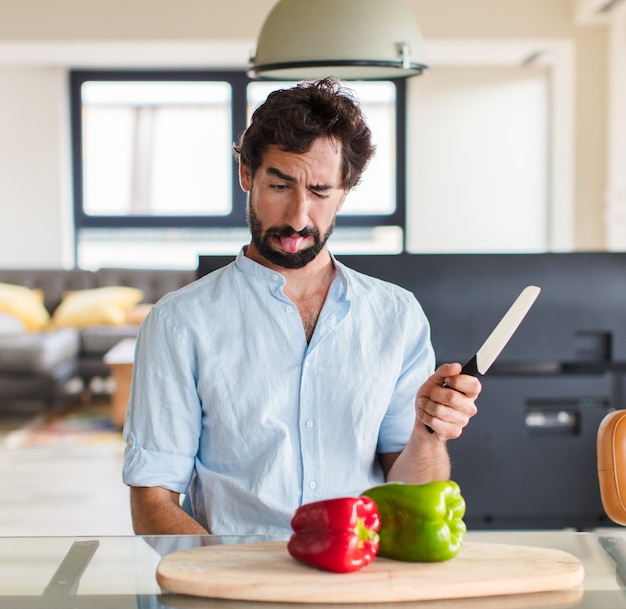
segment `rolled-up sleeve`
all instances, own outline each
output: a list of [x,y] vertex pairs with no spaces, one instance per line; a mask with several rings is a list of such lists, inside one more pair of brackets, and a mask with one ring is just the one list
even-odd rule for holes
[[139,332],[136,349],[130,397],[124,429],[126,448],[122,475],[124,483],[131,486],[160,486],[179,493],[185,493],[193,473],[201,429],[201,406],[196,389],[197,368],[194,353],[194,341],[188,336],[182,336],[171,319],[163,316],[157,304],[146,318]]

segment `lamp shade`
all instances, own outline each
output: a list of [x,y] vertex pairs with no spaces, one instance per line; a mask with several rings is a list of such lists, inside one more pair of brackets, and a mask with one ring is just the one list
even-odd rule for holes
[[251,77],[273,80],[309,80],[333,76],[347,80],[366,80],[404,78],[420,74],[427,68],[422,37],[418,24],[403,0],[280,0],[269,13],[259,34],[255,56],[251,58],[248,73]]

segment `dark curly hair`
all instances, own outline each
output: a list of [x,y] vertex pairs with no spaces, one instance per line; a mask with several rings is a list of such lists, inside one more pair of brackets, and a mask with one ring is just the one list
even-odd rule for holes
[[265,102],[255,110],[249,126],[233,149],[240,163],[250,168],[253,177],[260,165],[269,146],[274,145],[285,151],[297,153],[303,153],[309,150],[314,141],[323,136],[341,142],[343,154],[343,180],[342,187],[348,190],[357,185],[375,149],[371,142],[371,133],[365,121],[358,101],[352,91],[341,86],[337,79],[330,77],[317,81],[300,83],[293,88],[276,90],[270,94]]

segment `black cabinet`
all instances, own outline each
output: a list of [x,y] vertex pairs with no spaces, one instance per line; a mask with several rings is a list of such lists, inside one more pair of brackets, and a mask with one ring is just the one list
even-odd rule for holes
[[473,529],[565,528],[585,529],[610,524],[603,511],[599,492],[596,455],[596,433],[601,420],[617,402],[615,376],[611,373],[597,374],[523,375],[501,375],[496,373],[483,379],[483,391],[478,402],[479,412],[460,438],[449,443],[454,479],[460,484],[467,503],[466,524]]

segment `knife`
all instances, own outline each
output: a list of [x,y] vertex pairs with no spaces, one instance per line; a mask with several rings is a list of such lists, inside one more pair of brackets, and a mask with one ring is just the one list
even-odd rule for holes
[[[541,290],[538,286],[527,286],[519,295],[483,344],[473,356],[464,364],[461,373],[476,376],[485,374],[509,341],[534,303]],[[431,427],[425,426],[430,433],[434,433]]]
[[461,374],[476,376],[485,374],[509,341],[534,303],[541,290],[538,286],[527,286],[520,294],[508,310],[483,344],[472,358],[466,362],[462,369]]

